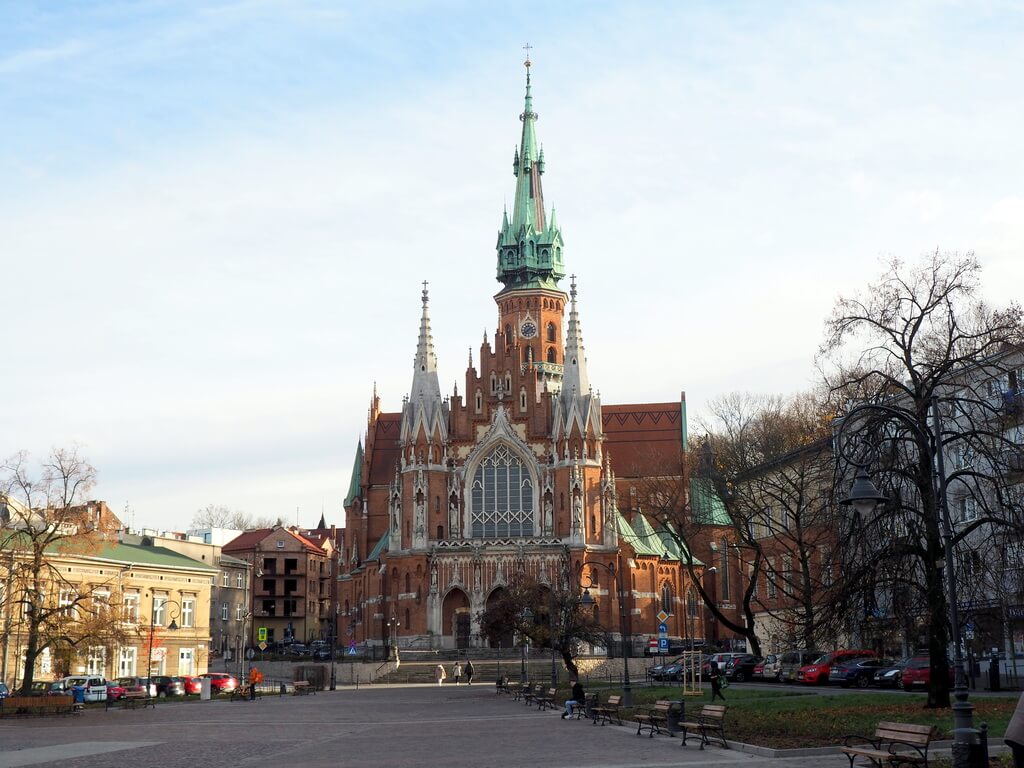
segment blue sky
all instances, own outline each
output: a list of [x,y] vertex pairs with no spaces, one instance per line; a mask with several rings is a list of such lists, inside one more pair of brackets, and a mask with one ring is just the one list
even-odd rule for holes
[[388,410],[397,410],[409,385],[418,321],[420,280],[430,280],[434,331],[445,390],[463,377],[468,349],[494,328],[494,242],[502,206],[514,190],[511,163],[522,107],[523,43],[533,44],[535,96],[546,157],[545,192],[564,230],[568,268],[577,274],[591,378],[606,403],[672,400],[684,389],[695,415],[709,398],[731,391],[791,392],[808,386],[824,319],[837,295],[864,287],[890,255],[910,259],[934,249],[976,252],[985,269],[984,292],[996,304],[1018,298],[1024,274],[1024,145],[1021,141],[1024,8],[1012,3],[291,3],[0,3],[0,242],[5,316],[0,337],[11,373],[0,379],[0,455],[78,442],[101,471],[97,494],[119,509],[129,504],[135,525],[182,529],[197,508],[214,503],[314,524],[323,506],[336,523],[374,380]]

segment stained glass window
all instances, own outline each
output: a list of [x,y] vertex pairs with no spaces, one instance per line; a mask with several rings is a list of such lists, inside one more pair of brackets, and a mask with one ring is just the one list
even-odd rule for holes
[[534,535],[533,514],[534,510],[533,485],[529,472],[521,459],[504,446],[499,446],[479,464],[474,474],[471,490],[472,508],[472,537],[477,538],[509,538]]

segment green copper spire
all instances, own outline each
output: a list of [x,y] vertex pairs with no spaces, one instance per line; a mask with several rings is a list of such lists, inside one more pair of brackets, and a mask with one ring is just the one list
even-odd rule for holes
[[544,151],[537,142],[535,126],[538,116],[534,111],[530,70],[532,63],[528,57],[524,63],[527,68],[525,106],[520,118],[523,123],[521,141],[514,154],[513,171],[517,179],[511,222],[505,212],[497,245],[498,256],[497,279],[505,285],[505,291],[527,288],[542,288],[557,289],[557,283],[565,274],[561,253],[563,245],[561,233],[553,217],[549,220],[545,212],[541,179],[545,169]]

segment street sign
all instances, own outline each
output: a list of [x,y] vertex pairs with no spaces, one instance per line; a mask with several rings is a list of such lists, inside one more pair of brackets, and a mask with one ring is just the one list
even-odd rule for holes
[[963,638],[966,640],[973,640],[975,637],[975,627],[973,623],[969,622],[964,625]]
[[269,645],[265,642],[261,642],[257,645],[261,651],[265,651]]
[[266,642],[268,638],[268,631],[267,627],[259,627],[257,631],[257,637],[258,641],[262,642]]
[[666,635],[668,631],[668,627],[666,623],[663,622],[658,625],[658,633],[661,635]]
[[[255,650],[252,648],[248,648],[246,651],[246,655],[247,659],[251,661],[255,658]],[[261,650],[263,650],[262,647]]]
[[353,645],[348,648],[347,653],[348,655],[353,656],[357,655],[357,650],[355,646]]
[[666,623],[669,616],[664,610],[660,610],[656,616],[660,623]]
[[653,649],[658,648],[659,643],[657,638],[651,637],[648,642],[649,648]]
[[658,640],[658,646],[659,652],[663,653],[667,653],[668,649],[668,638],[664,637]]

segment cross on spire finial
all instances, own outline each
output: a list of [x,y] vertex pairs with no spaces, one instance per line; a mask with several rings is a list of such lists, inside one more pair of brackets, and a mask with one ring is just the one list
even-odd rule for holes
[[570,294],[573,300],[575,300],[576,294],[576,277],[573,273],[570,277],[570,285],[571,287]]
[[530,55],[530,51],[533,47],[528,43],[522,47],[526,52],[526,59],[523,65],[528,69],[531,65]]
[[424,280],[422,284],[423,285],[422,298],[424,304],[426,304],[428,299],[428,292],[427,288],[428,284],[428,281]]

